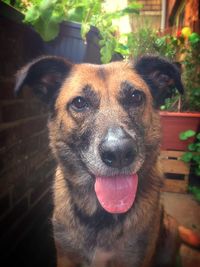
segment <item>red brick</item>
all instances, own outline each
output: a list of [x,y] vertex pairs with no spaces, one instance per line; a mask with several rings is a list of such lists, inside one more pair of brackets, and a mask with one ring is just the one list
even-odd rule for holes
[[21,162],[21,163],[14,166],[10,169],[0,174],[0,194],[4,192],[9,186],[19,184],[21,183],[23,188],[27,185],[30,176],[34,174],[38,168],[43,165],[45,161],[51,160],[52,158],[51,154],[48,148],[44,151],[39,151],[33,155],[28,160]]
[[30,174],[28,179],[28,183],[30,187],[34,187],[47,177],[49,177],[49,175],[55,168],[55,161],[51,159],[49,159],[39,166],[35,166],[35,170],[31,173]]
[[16,166],[15,166],[9,170],[5,172],[2,173],[0,177],[0,194],[3,194],[9,187],[14,185],[16,182],[17,181],[21,181],[23,182],[26,177],[26,166],[22,165]]
[[7,231],[12,227],[19,222],[26,213],[28,210],[28,200],[27,198],[23,198],[20,202],[16,204],[9,214],[0,221],[0,235],[4,235],[6,231]]
[[0,79],[0,97],[1,101],[3,99],[13,99],[15,97],[14,94],[14,80],[10,79],[9,81],[9,79],[5,80]]
[[24,235],[34,227],[36,228],[41,226],[46,220],[50,220],[50,218],[52,210],[52,197],[50,192],[47,192],[40,200],[27,214],[18,224],[14,225],[12,225],[12,230],[8,228],[4,228],[4,234],[3,232],[2,242],[0,246],[1,251],[5,251],[5,253],[9,253],[10,249],[12,249],[16,246],[18,242],[24,238]]
[[[35,171],[31,170],[29,174],[26,175],[21,178],[20,177],[13,188],[13,193],[12,197],[14,202],[16,201],[29,191],[32,192],[31,196],[31,198],[33,194],[33,190],[35,193],[37,190],[42,192],[42,185],[46,186],[46,190],[49,186],[49,182],[50,184],[52,181],[52,174],[55,166],[56,165],[51,162],[49,162],[45,163],[45,162],[41,164],[39,168],[35,167],[36,169]],[[38,191],[38,196],[41,194]],[[50,175],[51,172],[51,177]]]
[[51,190],[52,185],[53,175],[52,175],[48,177],[49,178],[44,180],[40,183],[38,183],[38,185],[34,188],[33,189],[31,193],[30,202],[30,204],[31,206],[38,202],[41,198],[46,192]]
[[39,139],[40,146],[47,146],[45,147],[49,146],[49,142],[48,131],[46,128],[46,131],[42,131],[44,132],[40,134]]
[[46,114],[42,116],[34,117],[26,120],[18,121],[12,124],[4,124],[1,126],[0,137],[0,146],[3,147],[9,147],[18,142],[18,141],[31,136],[38,132],[39,132],[46,128],[47,118]]
[[21,176],[19,180],[18,178],[18,182],[15,182],[17,183],[13,185],[12,196],[12,200],[14,204],[16,202],[24,196],[27,195],[27,198],[29,194],[29,190],[30,190],[27,184],[27,177],[25,176],[22,177]]
[[30,117],[37,116],[41,114],[43,115],[43,114],[47,113],[46,106],[41,103],[42,102],[36,101],[21,101],[17,100],[19,101],[14,101],[9,104],[9,103],[2,105],[1,112],[2,122],[10,122],[18,120],[23,119]]
[[4,216],[4,213],[9,211],[10,207],[10,194],[9,192],[7,193],[2,196],[0,196],[0,218],[3,214]]
[[28,169],[27,170],[30,175],[30,172],[36,171],[39,167],[43,165],[45,161],[48,161],[52,159],[53,157],[49,148],[47,147],[45,151],[40,151],[42,152],[38,153],[33,157],[31,159],[29,163]]
[[[40,153],[47,149],[48,145],[48,139],[46,130],[41,132],[36,134],[17,143],[9,148],[2,151],[2,154],[0,151],[0,173],[5,170],[9,169],[17,164],[20,164],[21,162],[29,160],[36,152]],[[46,141],[41,142],[41,138]]]

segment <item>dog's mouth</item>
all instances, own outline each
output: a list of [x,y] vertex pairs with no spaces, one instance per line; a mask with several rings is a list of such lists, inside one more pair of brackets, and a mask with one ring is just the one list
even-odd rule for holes
[[118,214],[127,212],[132,206],[135,200],[138,184],[138,175],[136,174],[132,174],[134,175],[130,175],[110,176],[111,177],[105,176],[100,176],[96,177],[95,186],[95,190],[97,198],[102,207],[109,213]]

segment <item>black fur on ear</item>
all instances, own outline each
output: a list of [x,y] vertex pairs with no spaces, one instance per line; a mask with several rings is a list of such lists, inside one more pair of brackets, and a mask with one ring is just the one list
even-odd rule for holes
[[164,103],[166,98],[170,98],[173,94],[176,87],[180,94],[184,94],[184,89],[181,80],[181,76],[180,69],[175,65],[165,59],[155,56],[143,56],[137,60],[134,67],[138,74],[142,77],[149,87],[154,100],[154,104],[155,108],[159,108]]
[[39,98],[44,102],[49,103],[53,100],[63,81],[69,74],[69,73],[73,65],[63,58],[52,56],[44,56],[37,59],[28,64],[23,68],[16,74],[16,78],[15,93],[19,94],[24,85],[28,85]]

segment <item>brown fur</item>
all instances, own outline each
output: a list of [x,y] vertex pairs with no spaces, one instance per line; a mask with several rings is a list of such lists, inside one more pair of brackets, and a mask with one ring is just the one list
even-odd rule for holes
[[[93,266],[98,267],[130,267],[171,266],[171,261],[177,248],[169,245],[173,243],[177,237],[176,223],[164,214],[160,202],[160,191],[164,180],[159,170],[157,159],[159,154],[160,132],[159,115],[156,108],[156,89],[160,95],[162,90],[169,90],[172,82],[182,91],[179,73],[170,63],[154,57],[151,58],[152,68],[149,67],[148,58],[144,58],[134,64],[123,62],[112,63],[100,66],[87,64],[71,65],[64,60],[52,57],[41,58],[27,66],[18,74],[17,91],[25,84],[35,88],[42,88],[42,92],[36,89],[36,93],[42,94],[42,99],[49,92],[48,98],[51,99],[51,109],[49,122],[50,144],[58,163],[53,189],[54,193],[54,212],[53,216],[54,234],[57,251],[57,267]],[[129,211],[124,214],[109,214],[101,208],[94,190],[95,175],[112,176],[120,174],[137,173],[139,177],[139,184],[135,202]],[[98,145],[111,127],[119,127],[131,137],[137,151],[134,161],[130,166],[121,169],[109,168],[103,163],[98,153]],[[138,105],[132,105],[128,102],[131,97],[126,95],[131,84],[131,90],[138,90],[143,95],[143,102]],[[86,98],[90,104],[81,112],[73,108],[73,100],[79,96]],[[57,93],[52,93],[49,88]],[[156,256],[156,251],[160,252]]]

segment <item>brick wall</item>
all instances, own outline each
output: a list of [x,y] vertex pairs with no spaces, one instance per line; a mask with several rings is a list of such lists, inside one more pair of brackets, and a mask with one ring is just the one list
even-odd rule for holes
[[161,0],[139,0],[138,2],[142,4],[143,6],[142,11],[146,11],[149,12],[147,11],[151,12],[149,11],[155,12],[156,15],[156,12],[160,12],[161,10]]
[[[14,261],[14,266],[51,266],[49,252],[52,248],[51,227],[49,218],[52,210],[51,191],[51,184],[54,171],[55,163],[49,150],[46,124],[47,116],[47,108],[29,93],[24,93],[18,98],[14,97],[13,90],[14,80],[14,76],[17,70],[26,63],[37,56],[42,54],[43,48],[43,44],[36,34],[26,27],[11,20],[0,13],[0,117],[0,250],[2,254],[6,259],[7,265],[11,264],[10,258]],[[49,256],[45,259],[45,253]]]
[[140,12],[140,16],[134,16],[136,15],[130,16],[130,20],[131,26],[133,32],[137,30],[138,29],[146,27],[147,22],[148,24],[148,26],[156,30],[159,30],[161,26],[161,2],[163,1],[159,0],[140,0],[137,2],[143,5],[143,7]]

